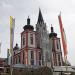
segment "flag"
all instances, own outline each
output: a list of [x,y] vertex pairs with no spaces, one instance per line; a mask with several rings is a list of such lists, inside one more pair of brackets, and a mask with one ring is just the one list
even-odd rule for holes
[[15,24],[15,20],[11,15],[10,18],[10,52],[9,52],[11,56],[12,54],[13,48],[14,36],[14,32]]
[[66,36],[63,26],[61,16],[61,14],[59,14],[58,18],[60,27],[61,35],[63,48],[64,53],[64,57],[67,57],[67,47]]

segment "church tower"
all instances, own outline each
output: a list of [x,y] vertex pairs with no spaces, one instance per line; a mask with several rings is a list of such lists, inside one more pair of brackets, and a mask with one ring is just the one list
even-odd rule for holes
[[49,41],[51,53],[50,52],[51,56],[51,65],[54,66],[62,66],[62,54],[61,47],[60,38],[57,37],[57,33],[55,33],[53,28],[51,24],[51,33],[49,35]]
[[18,44],[16,44],[16,45],[13,49],[13,64],[20,64],[20,47],[19,49]]
[[41,58],[40,48],[37,48],[36,45],[36,37],[35,33],[34,28],[31,24],[30,26],[30,19],[28,16],[27,23],[28,24],[23,27],[24,30],[21,34],[21,64],[26,64],[24,65],[28,66],[41,65],[41,59],[40,56]]
[[38,22],[37,20],[36,29],[36,35],[37,33],[36,37],[37,35],[36,40],[37,44],[37,48],[41,48],[42,49],[41,54],[42,52],[42,64],[45,65],[46,64],[48,60],[47,61],[47,56],[49,59],[48,55],[49,56],[48,52],[49,54],[48,50],[49,52],[49,39],[47,31],[46,23],[45,23],[40,9],[39,9]]

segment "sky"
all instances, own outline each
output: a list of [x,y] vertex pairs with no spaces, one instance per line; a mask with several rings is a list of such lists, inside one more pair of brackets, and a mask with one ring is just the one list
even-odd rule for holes
[[[74,22],[75,18],[75,0],[0,0],[0,34],[1,50],[0,57],[7,57],[7,49],[11,48],[10,47],[10,25],[9,16],[13,16],[14,19],[15,17],[15,25],[14,40],[14,46],[17,42],[18,43],[20,47],[20,43],[21,42],[20,38],[21,40],[20,36],[21,38],[20,34],[23,30],[23,26],[26,25],[26,21],[28,16],[30,17],[31,21],[31,26],[32,24],[35,28],[37,22],[39,10],[40,7],[45,23],[46,23],[48,32],[50,33],[50,28],[51,24],[53,25],[54,29],[54,30],[58,35],[59,38],[61,38],[60,34],[60,30],[59,25],[58,16],[61,10],[61,15],[63,24],[65,31],[67,40],[68,50],[68,61],[73,65],[75,65],[75,57],[74,59],[75,51],[75,33],[74,35],[75,29],[75,20]],[[62,51],[63,53],[63,50]]]

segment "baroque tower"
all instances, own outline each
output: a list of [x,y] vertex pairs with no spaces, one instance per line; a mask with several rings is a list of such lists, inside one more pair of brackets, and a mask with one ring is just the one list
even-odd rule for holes
[[28,16],[27,23],[28,24],[23,27],[24,30],[21,34],[21,64],[25,64],[27,66],[32,66],[39,65],[37,66],[41,65],[41,57],[40,59],[41,55],[40,50],[39,48],[36,48],[36,33],[35,35],[36,31],[35,33],[34,28],[31,24],[30,26],[30,19]]
[[60,38],[57,37],[57,33],[55,33],[53,28],[51,24],[51,33],[49,35],[49,41],[51,53],[51,65],[54,66],[62,66],[62,54],[61,47]]

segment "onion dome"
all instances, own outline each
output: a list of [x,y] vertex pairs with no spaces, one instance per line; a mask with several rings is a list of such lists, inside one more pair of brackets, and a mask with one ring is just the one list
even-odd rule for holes
[[15,50],[19,50],[18,44],[16,44],[16,46],[12,49]]
[[52,37],[57,37],[57,33],[55,33],[53,28],[51,24],[51,33],[49,35],[50,39]]
[[27,25],[26,25],[22,28],[25,30],[29,29],[30,30],[34,30],[34,28],[31,24],[30,26],[30,18],[28,17],[27,21]]

